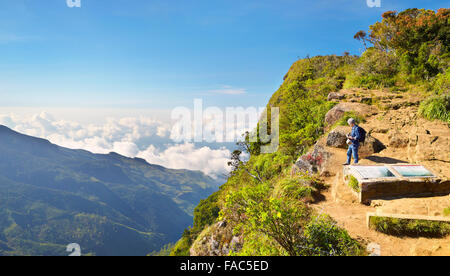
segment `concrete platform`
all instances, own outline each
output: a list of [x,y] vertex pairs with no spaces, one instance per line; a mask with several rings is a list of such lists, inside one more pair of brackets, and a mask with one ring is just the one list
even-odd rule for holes
[[437,196],[450,194],[450,180],[443,181],[432,172],[426,168],[420,165],[399,164],[375,165],[371,166],[363,165],[344,166],[344,180],[347,184],[352,176],[359,182],[359,192],[352,191],[362,204],[370,204],[370,201],[376,199],[384,199],[404,197]]

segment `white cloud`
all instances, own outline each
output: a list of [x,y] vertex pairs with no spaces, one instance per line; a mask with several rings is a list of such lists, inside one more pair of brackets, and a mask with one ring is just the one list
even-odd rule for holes
[[209,90],[210,93],[228,95],[239,95],[246,94],[247,92],[247,90],[243,88],[235,88],[231,86],[224,86],[219,89],[217,89]]
[[198,170],[203,172],[206,174],[214,177],[229,172],[229,168],[227,164],[230,156],[230,151],[225,148],[214,150],[208,147],[196,148],[194,144],[190,143],[173,145],[162,151],[158,150],[152,145],[148,147],[145,151],[140,152],[138,156],[146,160],[150,163],[157,164],[174,169],[179,169]]
[[[129,117],[117,119],[109,118],[102,124],[90,124],[84,125],[72,121],[58,120],[47,113],[43,112],[30,117],[20,118],[13,114],[0,115],[0,123],[9,127],[21,133],[46,139],[55,144],[72,149],[82,149],[97,153],[104,154],[115,152],[128,157],[140,157],[151,163],[174,169],[181,169],[198,170],[210,176],[215,177],[228,172],[227,162],[231,152],[224,148],[215,150],[208,147],[196,148],[194,144],[189,143],[183,144],[172,144],[170,137],[171,125],[150,118],[140,117]],[[166,139],[165,149],[158,148],[151,142],[156,139]]]
[[114,142],[113,147],[113,151],[122,155],[135,158],[139,153],[139,149],[136,144],[135,144],[131,142]]

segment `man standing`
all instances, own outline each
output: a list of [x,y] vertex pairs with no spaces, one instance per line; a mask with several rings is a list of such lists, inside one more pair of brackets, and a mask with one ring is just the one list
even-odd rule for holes
[[359,150],[361,136],[360,132],[359,127],[356,123],[355,119],[351,118],[348,121],[349,126],[353,127],[352,128],[351,134],[346,137],[349,139],[349,148],[347,154],[347,161],[344,165],[344,166],[352,164],[351,163],[351,159],[353,154],[354,162],[356,164],[358,164],[359,160],[358,150]]

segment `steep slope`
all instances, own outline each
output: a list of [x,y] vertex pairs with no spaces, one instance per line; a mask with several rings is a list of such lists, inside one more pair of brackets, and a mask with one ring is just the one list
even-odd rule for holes
[[[449,23],[450,9],[445,8],[437,10],[409,9],[401,12],[389,11],[384,13],[380,22],[370,25],[370,32],[360,31],[354,37],[362,41],[367,50],[359,57],[348,54],[310,57],[296,61],[285,76],[282,84],[269,101],[268,108],[279,107],[279,147],[277,153],[261,154],[261,142],[246,143],[235,151],[232,157],[233,172],[218,192],[199,204],[194,219],[194,227],[185,232],[170,254],[178,255],[365,255],[360,246],[375,240],[384,246],[384,254],[423,254],[423,240],[413,243],[402,238],[383,235],[366,228],[365,215],[367,211],[373,211],[376,206],[369,207],[353,202],[352,193],[347,185],[343,186],[339,176],[346,158],[346,123],[350,116],[363,123],[372,136],[363,155],[367,164],[401,162],[420,163],[435,171],[441,178],[449,180],[449,173],[450,73]],[[447,198],[421,200],[381,201],[375,204],[387,210],[408,211],[415,208],[407,205],[417,205],[417,209],[428,208],[427,213],[438,214],[445,213]],[[433,239],[433,254],[447,253],[448,239]],[[329,148],[326,142],[329,131],[336,131],[339,125],[340,133],[335,132],[335,137],[342,137],[339,148]],[[427,233],[428,227],[409,226],[422,235]],[[249,160],[239,159],[241,152],[251,155]],[[267,123],[264,117],[259,123]],[[413,246],[416,252],[408,252]]]
[[144,255],[177,238],[185,227],[191,224],[193,207],[203,198],[217,190],[218,182],[202,173],[183,170],[172,170],[149,164],[143,160],[127,158],[114,153],[106,155],[94,154],[81,150],[73,150],[57,146],[45,140],[20,134],[0,125],[0,254],[36,255],[34,254],[59,255],[65,254],[66,244],[79,243],[83,253],[90,253],[98,255]]

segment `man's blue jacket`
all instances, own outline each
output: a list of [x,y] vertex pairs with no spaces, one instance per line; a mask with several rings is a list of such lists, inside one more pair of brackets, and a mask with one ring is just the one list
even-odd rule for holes
[[350,136],[354,138],[354,140],[352,140],[353,145],[359,148],[360,142],[359,143],[361,136],[360,131],[360,127],[358,125],[354,125],[356,126],[353,126]]

